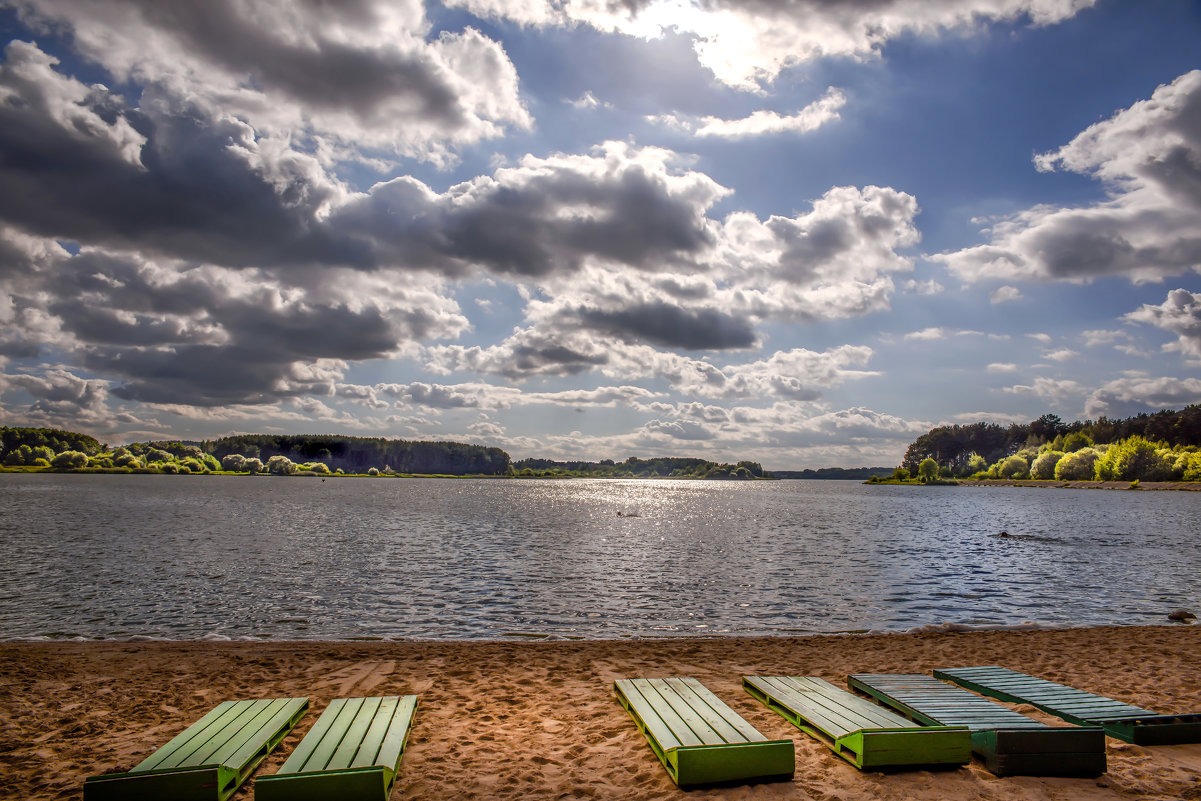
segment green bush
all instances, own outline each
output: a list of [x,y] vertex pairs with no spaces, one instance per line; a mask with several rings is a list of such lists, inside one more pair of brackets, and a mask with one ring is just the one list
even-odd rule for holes
[[58,468],[79,469],[87,466],[89,460],[87,455],[79,451],[67,450],[55,456],[50,465]]
[[1171,480],[1173,465],[1162,456],[1157,445],[1137,435],[1110,446],[1095,467],[1097,480],[1116,481],[1130,481],[1137,479],[1152,481]]
[[1067,453],[1055,464],[1054,479],[1062,481],[1083,481],[1092,480],[1095,474],[1095,463],[1099,457],[1099,453],[1095,449],[1087,447],[1077,451]]
[[246,457],[240,454],[228,454],[221,461],[221,469],[232,472],[245,472],[247,469],[247,461]]
[[1173,466],[1173,473],[1179,475],[1181,480],[1188,481],[1201,481],[1201,453],[1197,452],[1187,452],[1179,455]]
[[932,458],[927,457],[920,462],[918,472],[920,480],[924,482],[930,481],[938,476],[939,468],[938,463]]
[[1023,456],[1015,454],[999,462],[997,466],[997,476],[1004,479],[1019,479],[1027,477],[1029,469],[1029,465],[1027,461]]
[[1050,480],[1055,478],[1055,469],[1058,463],[1065,455],[1063,452],[1053,451],[1048,451],[1039,455],[1030,466],[1030,473],[1032,478],[1040,480]]
[[126,451],[115,456],[113,460],[113,464],[119,467],[138,468],[143,466],[141,460],[136,456],[124,449],[120,449]]
[[294,475],[300,468],[289,459],[282,455],[276,455],[269,458],[266,467],[268,472],[274,475]]
[[1074,432],[1067,435],[1063,440],[1062,450],[1067,453],[1073,453],[1087,447],[1092,447],[1094,444],[1093,440],[1087,435],[1081,432]]

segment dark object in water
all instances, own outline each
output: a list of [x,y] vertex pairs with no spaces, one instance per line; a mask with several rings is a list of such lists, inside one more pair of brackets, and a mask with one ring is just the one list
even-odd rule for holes
[[1167,615],[1168,619],[1179,622],[1184,622],[1186,623],[1196,619],[1197,616],[1192,612],[1185,609],[1175,609]]
[[1004,538],[1008,538],[1011,536],[1008,532],[1003,530],[997,536]]

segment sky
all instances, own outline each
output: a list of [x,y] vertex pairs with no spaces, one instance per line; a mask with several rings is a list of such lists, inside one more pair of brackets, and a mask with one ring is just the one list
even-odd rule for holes
[[84,431],[107,443],[279,432],[461,441],[502,447],[514,457],[599,460],[672,455],[759,462],[769,469],[897,465],[911,440],[938,424],[1125,417],[1201,401],[1201,2],[1178,0],[520,0],[173,0],[0,0],[0,422]]

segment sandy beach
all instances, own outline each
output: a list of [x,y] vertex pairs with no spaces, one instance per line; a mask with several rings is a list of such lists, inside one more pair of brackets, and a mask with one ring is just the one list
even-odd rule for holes
[[[573,642],[9,643],[0,644],[0,769],[6,799],[79,799],[87,775],[128,769],[222,699],[308,695],[311,711],[257,772],[274,773],[331,699],[344,696],[419,693],[416,724],[392,799],[848,799],[1201,799],[1201,745],[1141,747],[1108,739],[1109,772],[1098,779],[995,777],[978,764],[947,771],[860,772],[756,702],[739,686],[742,674],[817,674],[842,686],[850,672],[926,672],[937,667],[980,664],[1007,666],[1165,712],[1201,711],[1201,626],[1155,626],[1026,631],[953,632],[756,639]],[[790,781],[679,791],[614,698],[612,682],[619,677],[694,675],[767,736],[795,740],[797,771]],[[234,799],[252,799],[253,782],[247,782]],[[1030,707],[1016,709],[1053,723]]]

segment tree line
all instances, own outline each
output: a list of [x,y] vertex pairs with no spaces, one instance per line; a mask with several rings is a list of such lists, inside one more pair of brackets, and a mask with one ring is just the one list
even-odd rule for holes
[[205,473],[218,471],[291,475],[310,473],[318,475],[342,474],[505,475],[510,472],[510,456],[498,448],[451,442],[428,442],[322,435],[303,436],[245,435],[198,442],[150,441],[109,449],[90,436],[57,429],[0,427],[0,462],[9,467],[19,467],[129,471],[157,473]]
[[1027,424],[1000,425],[982,422],[968,425],[939,426],[918,437],[908,448],[896,476],[957,477],[1057,480],[1201,480],[1201,405],[1191,405],[1179,411],[1167,410],[1115,420],[1104,417],[1068,423],[1049,413]]
[[756,461],[740,461],[735,464],[718,463],[698,458],[682,457],[659,457],[648,459],[630,457],[622,462],[607,459],[596,462],[586,461],[560,461],[538,458],[523,459],[513,463],[513,474],[524,477],[588,477],[611,478],[683,478],[717,480],[749,480],[770,477]]

